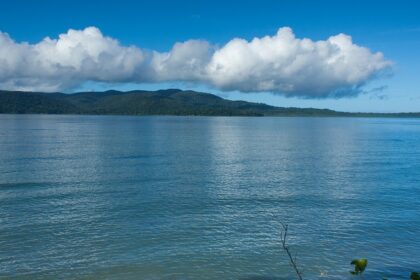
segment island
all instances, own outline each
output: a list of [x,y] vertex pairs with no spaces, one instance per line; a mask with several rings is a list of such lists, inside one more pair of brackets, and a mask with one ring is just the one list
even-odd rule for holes
[[69,94],[57,93],[10,91],[0,90],[0,114],[73,114],[96,115],[157,115],[196,116],[321,116],[344,117],[401,117],[420,118],[420,112],[404,113],[359,113],[341,112],[327,109],[285,107],[278,107],[260,103],[228,100],[212,94],[188,90],[172,89],[164,89],[166,90],[148,91],[143,90],[123,91],[112,90],[101,92],[80,92]]

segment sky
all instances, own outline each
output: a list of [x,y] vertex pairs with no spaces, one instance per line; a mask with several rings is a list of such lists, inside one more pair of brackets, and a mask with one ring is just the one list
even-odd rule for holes
[[420,1],[245,1],[199,1],[129,1],[125,0],[111,1],[21,1],[3,1],[0,11],[0,88],[10,90],[34,90],[67,92],[116,89],[120,90],[178,88],[210,92],[232,100],[244,100],[280,106],[327,108],[343,111],[360,112],[420,112]]

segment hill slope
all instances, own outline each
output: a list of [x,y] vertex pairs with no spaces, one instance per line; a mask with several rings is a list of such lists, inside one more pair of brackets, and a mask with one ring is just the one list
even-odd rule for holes
[[241,101],[235,101],[227,100],[212,94],[190,91],[184,91],[176,89],[153,91],[135,91],[123,92],[117,91],[95,92],[83,92],[71,94],[55,93],[0,91],[0,113],[19,114],[83,114],[138,115],[193,115],[216,116],[386,116],[409,117],[420,117],[420,113],[390,114],[347,113],[324,109],[309,109],[276,107],[264,104]]

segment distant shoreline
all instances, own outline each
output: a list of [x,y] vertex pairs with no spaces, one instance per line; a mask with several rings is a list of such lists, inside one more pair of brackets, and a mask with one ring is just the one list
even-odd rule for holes
[[[381,113],[369,115],[364,115],[370,113],[350,113],[342,115],[279,115],[264,115],[260,116],[256,115],[183,115],[153,114],[146,115],[114,114],[71,114],[43,113],[0,113],[0,116],[28,116],[32,115],[37,116],[75,116],[108,117],[106,116],[113,117],[193,117],[219,117],[254,118],[296,118],[369,118],[410,119],[419,119],[420,117],[416,112],[414,116],[401,116],[396,112],[394,116],[393,113]],[[410,113],[401,113],[404,114],[412,114]]]
[[261,103],[228,100],[212,94],[192,91],[185,91],[177,89],[166,89],[168,90],[146,91],[139,90],[124,92],[119,91],[89,92],[82,92],[70,94],[59,93],[0,91],[0,114],[26,114],[67,115],[87,115],[142,116],[247,116],[262,117],[266,116],[287,117],[347,117],[370,118],[420,118],[420,112],[394,113],[341,112],[328,109],[285,107],[276,107]]

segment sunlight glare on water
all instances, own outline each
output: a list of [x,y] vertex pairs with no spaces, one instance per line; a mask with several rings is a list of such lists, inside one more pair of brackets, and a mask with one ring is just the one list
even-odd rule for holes
[[420,269],[420,121],[413,119],[198,117],[53,116],[38,115],[0,115],[0,278],[19,279],[288,279],[295,277],[280,246],[281,221],[290,224],[290,248],[296,253],[306,279],[350,279],[350,260],[365,256],[369,261],[365,279],[408,279],[409,272]]

